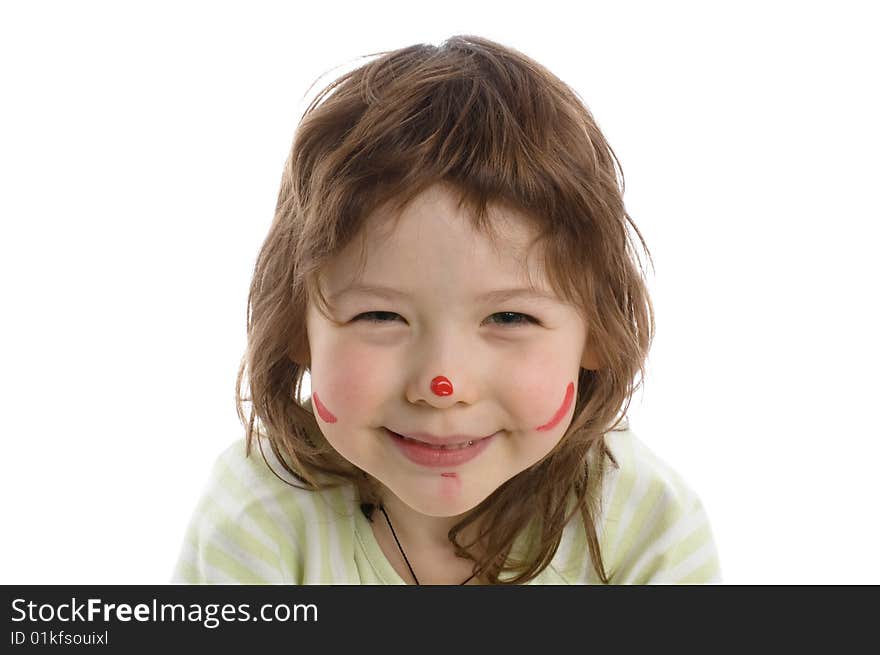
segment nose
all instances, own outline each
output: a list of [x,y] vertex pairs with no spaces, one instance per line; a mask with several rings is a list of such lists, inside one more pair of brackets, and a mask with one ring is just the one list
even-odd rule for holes
[[463,357],[436,357],[426,356],[423,350],[423,361],[412,373],[407,383],[406,397],[409,402],[415,404],[429,405],[436,408],[447,408],[459,404],[472,404],[475,400],[476,387],[474,377],[463,367]]
[[416,404],[426,404],[438,408],[444,408],[459,404],[468,404],[463,395],[452,382],[452,376],[437,375],[439,376],[422,375],[417,381],[408,385],[406,396],[409,402]]
[[431,380],[430,386],[433,393],[438,396],[448,396],[454,394],[454,389],[449,379],[444,376],[437,376]]

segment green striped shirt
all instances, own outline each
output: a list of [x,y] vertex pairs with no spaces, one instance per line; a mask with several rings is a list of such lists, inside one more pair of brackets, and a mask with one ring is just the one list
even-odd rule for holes
[[[258,451],[246,458],[243,438],[230,446],[217,458],[206,487],[190,521],[172,579],[175,583],[266,584],[405,584],[384,555],[365,516],[361,512],[354,487],[346,486],[317,492],[294,488],[278,479],[266,465]],[[709,521],[700,500],[681,477],[627,429],[608,433],[605,440],[621,468],[608,467],[603,489],[604,510],[596,527],[604,563],[612,584],[717,584],[722,582],[719,561]],[[528,584],[599,584],[590,556],[583,525],[579,512],[567,526],[553,561]],[[284,478],[293,481],[265,444],[263,449],[274,470]]]

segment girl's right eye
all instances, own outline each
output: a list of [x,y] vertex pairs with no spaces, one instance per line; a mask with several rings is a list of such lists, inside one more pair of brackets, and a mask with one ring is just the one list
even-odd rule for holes
[[[384,311],[372,311],[360,314],[356,316],[351,320],[356,321],[363,321],[380,324],[393,322],[393,317],[400,317],[396,313]],[[391,317],[390,321],[387,317]]]

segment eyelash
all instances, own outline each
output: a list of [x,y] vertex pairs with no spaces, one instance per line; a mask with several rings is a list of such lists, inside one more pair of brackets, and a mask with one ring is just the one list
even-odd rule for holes
[[[515,327],[518,326],[524,326],[532,324],[536,325],[540,325],[539,321],[533,317],[526,314],[515,312],[497,312],[491,316],[511,316],[520,317],[517,321],[498,323],[498,325]],[[369,323],[378,324],[389,323],[392,321],[382,320],[376,320],[375,315],[387,315],[400,316],[394,312],[380,311],[373,311],[360,314],[354,317],[352,321],[365,321]],[[375,318],[364,318],[373,316]]]

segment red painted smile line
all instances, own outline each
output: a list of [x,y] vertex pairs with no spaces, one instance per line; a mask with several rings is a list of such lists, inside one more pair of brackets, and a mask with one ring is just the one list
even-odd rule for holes
[[327,423],[335,423],[337,419],[324,405],[320,400],[317,393],[313,392],[312,395],[314,402],[314,404],[319,416]]
[[573,401],[574,393],[574,385],[570,382],[567,387],[565,396],[560,407],[549,422],[536,428],[537,431],[548,431],[555,427],[565,416],[568,412]]

